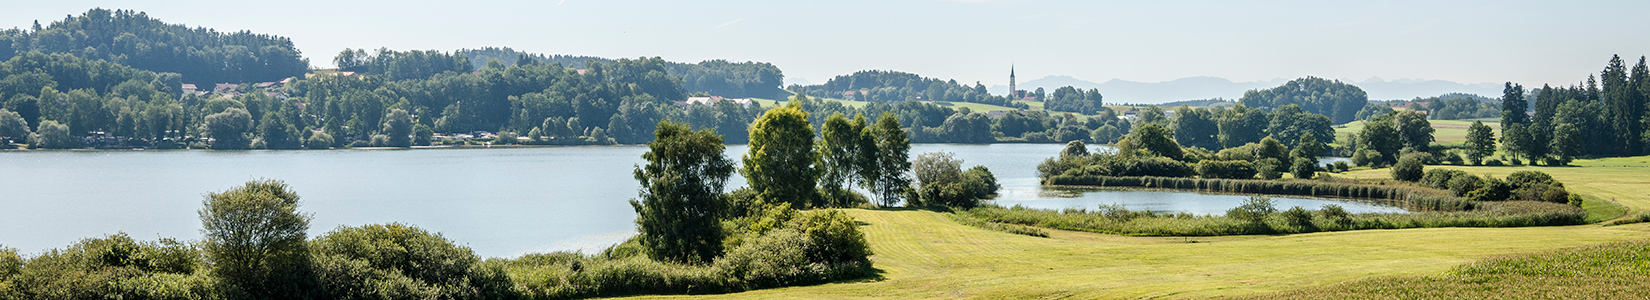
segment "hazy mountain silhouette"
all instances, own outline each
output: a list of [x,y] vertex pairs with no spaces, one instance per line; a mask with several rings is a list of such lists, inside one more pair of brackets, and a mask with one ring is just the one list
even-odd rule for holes
[[[1017,84],[1022,89],[1030,91],[1040,87],[1050,92],[1057,87],[1070,86],[1085,89],[1098,88],[1108,103],[1162,103],[1175,101],[1218,98],[1235,100],[1241,98],[1245,91],[1276,87],[1292,79],[1282,78],[1265,81],[1235,82],[1220,77],[1191,77],[1152,83],[1114,79],[1101,83],[1060,75],[1030,80]],[[1372,100],[1412,99],[1418,97],[1429,97],[1452,92],[1475,94],[1493,97],[1501,93],[1501,85],[1490,83],[1466,84],[1441,80],[1402,79],[1387,81],[1377,77],[1362,81],[1340,79],[1362,88]],[[997,85],[988,88],[993,94],[1007,93],[1007,85]]]

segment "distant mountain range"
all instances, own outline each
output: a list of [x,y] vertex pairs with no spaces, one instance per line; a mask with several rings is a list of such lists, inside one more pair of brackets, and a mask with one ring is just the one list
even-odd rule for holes
[[[1266,81],[1234,82],[1220,77],[1189,77],[1170,81],[1150,83],[1114,79],[1102,83],[1098,83],[1061,75],[1045,77],[1018,83],[1020,89],[1031,91],[1041,87],[1050,92],[1057,87],[1071,86],[1083,89],[1096,88],[1103,94],[1107,103],[1163,103],[1175,101],[1220,98],[1236,100],[1249,90],[1273,88],[1293,79],[1280,78]],[[1490,83],[1466,84],[1441,80],[1400,79],[1389,81],[1377,77],[1361,81],[1341,79],[1342,82],[1352,83],[1365,91],[1371,100],[1391,100],[1438,96],[1447,93],[1461,93],[1476,94],[1488,97],[1499,97],[1502,88],[1500,84]],[[1007,85],[997,85],[987,88],[994,94],[1007,94]]]

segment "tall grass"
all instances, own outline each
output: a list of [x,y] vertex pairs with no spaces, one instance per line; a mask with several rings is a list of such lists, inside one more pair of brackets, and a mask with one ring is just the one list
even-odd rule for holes
[[1382,213],[1340,214],[1327,211],[1309,211],[1305,214],[1274,213],[1266,214],[1262,222],[1257,223],[1224,216],[1196,215],[1184,213],[1158,213],[1146,211],[1132,211],[1112,206],[1104,206],[1094,211],[1083,209],[1050,210],[1015,207],[986,206],[954,212],[964,217],[998,223],[1110,234],[1142,236],[1210,236],[1256,234],[1276,234],[1373,229],[1427,228],[1442,227],[1513,227],[1581,224],[1587,214],[1585,210],[1567,205],[1530,201],[1511,201],[1475,204],[1477,208],[1470,211],[1430,211],[1401,214]]
[[1389,200],[1393,200],[1406,209],[1417,211],[1469,211],[1478,208],[1480,202],[1456,198],[1441,190],[1424,189],[1405,185],[1374,185],[1343,182],[1308,180],[1276,181],[1271,180],[1158,177],[1067,176],[1062,175],[1050,178],[1048,185],[1161,188],[1219,193],[1282,195]]

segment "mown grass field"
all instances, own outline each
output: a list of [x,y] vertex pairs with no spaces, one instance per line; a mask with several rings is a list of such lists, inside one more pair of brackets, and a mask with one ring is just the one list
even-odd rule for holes
[[[937,102],[936,104],[954,109],[963,108],[968,108],[973,111],[981,113],[996,110],[1010,111],[1018,109],[1001,106],[985,104],[964,102]],[[866,106],[870,102],[846,100],[833,98],[817,98],[820,99],[838,102],[848,107],[859,108]],[[772,107],[781,101],[778,100],[754,98],[752,99],[765,107]],[[1032,108],[1035,110],[1041,110],[1040,105]]]
[[[1467,130],[1474,121],[1482,121],[1487,125],[1499,132],[1499,121],[1496,119],[1469,119],[1465,120],[1429,120],[1429,122],[1435,130],[1434,135],[1435,143],[1442,144],[1464,144],[1466,139]],[[1349,136],[1362,130],[1365,121],[1355,121],[1335,127],[1336,136]]]
[[[1052,230],[1048,239],[985,230],[957,224],[940,213],[914,210],[849,210],[860,222],[876,254],[871,258],[882,273],[878,279],[717,295],[669,296],[644,296],[640,298],[795,299],[967,298],[1016,299],[1061,298],[1203,298],[1233,296],[1310,298],[1314,296],[1397,298],[1409,290],[1456,289],[1518,298],[1520,289],[1547,286],[1535,277],[1490,275],[1492,280],[1438,282],[1440,277],[1460,267],[1483,259],[1624,241],[1643,240],[1650,236],[1650,224],[1611,226],[1590,225],[1522,228],[1449,228],[1357,231],[1273,236],[1240,236],[1207,238],[1131,237]],[[1635,210],[1650,208],[1650,168],[1628,167],[1456,167],[1473,173],[1500,176],[1522,169],[1534,169],[1549,173],[1577,192],[1615,200]],[[1386,168],[1336,175],[1371,178],[1387,177]],[[1578,161],[1578,165],[1624,163],[1650,157]],[[1362,287],[1362,293],[1326,294],[1317,292],[1342,286]]]

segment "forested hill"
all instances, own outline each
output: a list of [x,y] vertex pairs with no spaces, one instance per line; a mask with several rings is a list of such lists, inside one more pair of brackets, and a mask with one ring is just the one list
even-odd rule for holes
[[183,74],[182,82],[200,84],[274,81],[306,73],[310,66],[288,38],[242,31],[227,33],[205,28],[165,23],[140,12],[125,10],[92,9],[79,16],[71,16],[42,27],[38,22],[28,30],[14,29],[0,31],[0,62],[30,51],[49,53],[67,53],[90,59],[100,59],[150,71]]
[[1261,90],[1250,90],[1238,101],[1247,107],[1272,109],[1291,104],[1298,105],[1304,111],[1330,117],[1334,123],[1339,124],[1353,121],[1361,110],[1368,104],[1367,94],[1359,87],[1336,80],[1335,81],[1314,77],[1306,77],[1290,81],[1276,88]]
[[[782,90],[783,74],[779,68],[767,62],[732,62],[724,60],[707,60],[695,64],[676,62],[665,62],[669,75],[682,78],[683,88],[690,93],[704,93],[709,95],[740,98],[749,97],[775,99],[783,99],[790,94]],[[588,62],[611,64],[612,59],[591,56],[551,55],[522,52],[506,47],[502,48],[486,47],[479,49],[462,49],[454,52],[467,58],[471,66],[476,69],[486,67],[490,61],[497,60],[504,65],[513,65],[523,58],[530,58],[544,64],[558,64],[583,70]]]
[[1027,109],[1025,104],[1015,102],[1007,97],[990,95],[984,85],[976,83],[972,86],[960,84],[955,80],[945,80],[923,77],[917,74],[895,71],[869,70],[835,77],[823,84],[804,86],[794,85],[787,88],[794,92],[805,93],[810,96],[881,102],[912,100],[979,103]]

